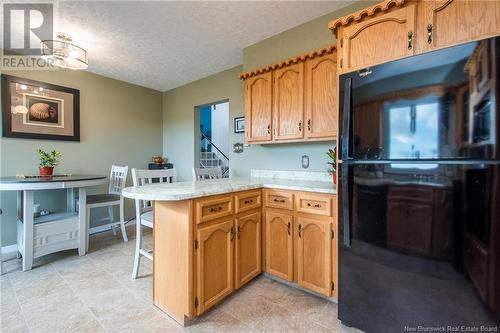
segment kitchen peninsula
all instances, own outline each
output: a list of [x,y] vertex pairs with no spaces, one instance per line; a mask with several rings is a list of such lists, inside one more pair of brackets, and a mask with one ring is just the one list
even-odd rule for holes
[[269,172],[253,169],[251,178],[242,178],[155,184],[125,188],[122,194],[127,198],[153,201],[154,220],[153,249],[154,256],[153,271],[153,300],[155,304],[181,324],[185,325],[257,276],[263,271],[280,281],[284,281],[333,300],[337,295],[337,246],[336,191],[329,176],[319,172]]

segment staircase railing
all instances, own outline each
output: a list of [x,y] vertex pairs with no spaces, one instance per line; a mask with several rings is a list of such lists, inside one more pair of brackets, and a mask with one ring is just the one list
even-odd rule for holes
[[[221,165],[222,173],[223,178],[228,176],[229,168],[229,158],[221,151],[219,147],[217,147],[205,133],[201,132],[200,133],[200,152],[211,152],[215,154],[221,161],[223,165]],[[207,167],[207,166],[200,163],[203,167]],[[217,152],[216,154],[213,150],[214,148]]]

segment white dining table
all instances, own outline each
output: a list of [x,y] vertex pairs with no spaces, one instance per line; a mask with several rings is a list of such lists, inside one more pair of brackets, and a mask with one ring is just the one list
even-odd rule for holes
[[[33,252],[34,220],[34,192],[41,190],[66,189],[66,212],[76,212],[75,201],[75,189],[78,190],[79,209],[78,216],[78,243],[77,247],[79,256],[85,255],[88,234],[87,225],[86,206],[87,188],[100,185],[107,183],[107,177],[100,175],[56,175],[48,177],[34,176],[12,177],[0,177],[0,191],[17,191],[17,216],[22,222],[22,234],[23,247],[22,266],[23,272],[32,268],[34,256]],[[2,255],[0,250],[0,268]],[[0,248],[1,250],[1,239],[0,241]]]

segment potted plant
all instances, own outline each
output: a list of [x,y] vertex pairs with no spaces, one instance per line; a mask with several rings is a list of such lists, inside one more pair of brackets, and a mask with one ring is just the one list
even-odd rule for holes
[[39,155],[40,162],[39,167],[39,175],[42,176],[52,176],[54,167],[60,162],[60,158],[62,155],[61,153],[55,150],[54,150],[49,153],[41,149],[37,149],[37,152]]
[[336,185],[336,173],[337,163],[336,165],[337,160],[336,151],[336,147],[332,149],[329,149],[327,152],[327,156],[332,160],[326,163],[330,165],[330,168],[328,168],[328,173],[332,175],[334,185],[335,183]]

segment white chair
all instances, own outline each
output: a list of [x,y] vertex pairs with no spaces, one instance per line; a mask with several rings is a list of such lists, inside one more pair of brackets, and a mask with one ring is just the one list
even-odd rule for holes
[[[151,202],[146,200],[135,200],[136,217],[136,246],[132,278],[136,280],[140,262],[140,257],[143,256],[153,261],[153,255],[151,250],[146,250],[142,248],[142,226],[153,228],[154,225],[153,220],[153,215]],[[149,170],[142,170],[133,168],[132,170],[133,186],[141,186],[157,182],[162,183],[166,182],[171,183],[176,181],[176,174],[175,169]]]
[[200,181],[210,179],[221,179],[222,177],[222,170],[220,166],[219,167],[209,168],[192,168],[192,171],[193,181]]
[[[94,221],[97,222],[109,220],[111,222],[98,228],[101,229],[109,226],[115,236],[116,232],[115,228],[120,225],[124,243],[128,241],[125,227],[124,212],[124,198],[121,193],[123,188],[125,187],[128,171],[128,166],[120,166],[112,165],[111,169],[109,186],[107,194],[87,195],[86,203],[87,215],[87,227],[90,232],[90,210],[94,208],[108,207],[108,216]],[[116,222],[114,217],[113,206],[119,206],[120,221]],[[88,241],[89,237],[87,237],[87,248],[88,246]]]

